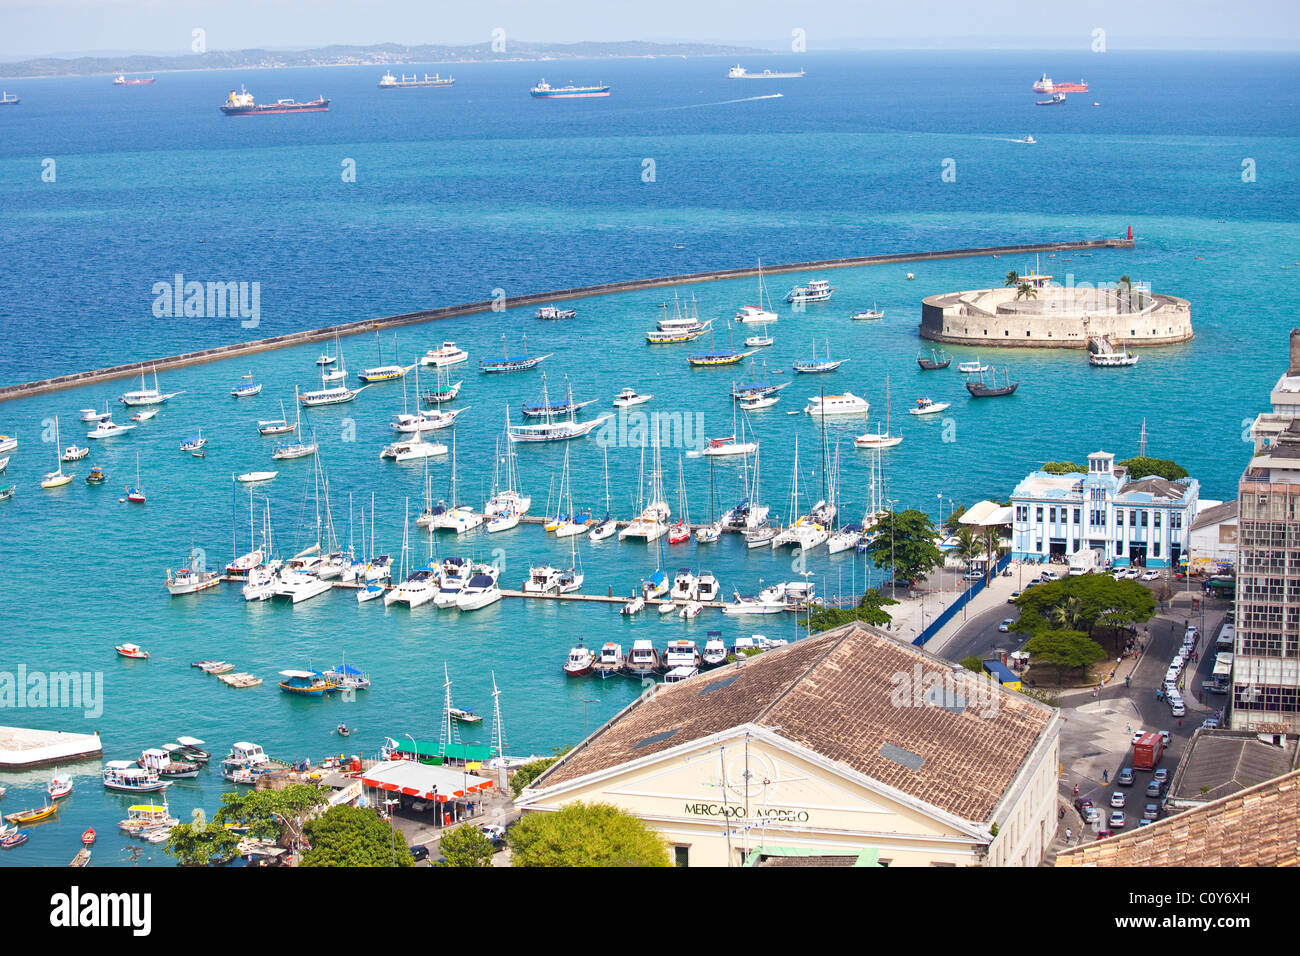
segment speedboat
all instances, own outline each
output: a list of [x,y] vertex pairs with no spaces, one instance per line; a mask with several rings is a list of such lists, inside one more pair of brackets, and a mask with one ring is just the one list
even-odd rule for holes
[[653,395],[644,395],[638,394],[633,388],[624,388],[615,398],[612,404],[616,407],[620,407],[625,408],[648,402],[653,399]]
[[237,475],[237,481],[248,484],[255,483],[259,483],[272,480],[278,475],[278,471],[255,471]]
[[134,659],[149,659],[149,653],[133,643],[123,643],[115,647],[116,652],[123,657]]
[[591,672],[595,661],[595,656],[591,650],[580,644],[571,649],[563,667],[564,673],[571,677],[583,676]]
[[94,430],[87,433],[87,439],[104,439],[119,436],[137,427],[133,424],[123,425],[116,424],[109,417],[99,420]]
[[455,607],[464,611],[479,609],[499,601],[502,595],[499,587],[497,571],[489,566],[481,564],[457,595]]
[[749,411],[771,407],[775,405],[779,402],[779,396],[775,395],[753,395],[742,399],[739,402],[740,408]]
[[827,417],[843,415],[866,415],[870,408],[870,403],[864,398],[846,392],[839,395],[811,396],[804,410],[805,414],[815,417]]
[[915,405],[908,412],[913,415],[921,416],[941,413],[950,407],[950,403],[946,402],[935,402],[927,397],[917,398]]
[[708,668],[717,667],[726,663],[727,655],[727,649],[725,643],[722,639],[719,632],[710,632],[700,657],[701,666]]

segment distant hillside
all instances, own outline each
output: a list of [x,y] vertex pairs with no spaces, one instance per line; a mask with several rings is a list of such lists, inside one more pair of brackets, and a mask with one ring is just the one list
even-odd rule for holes
[[604,43],[543,44],[509,40],[505,53],[493,53],[490,42],[466,46],[380,44],[367,46],[338,45],[302,51],[275,51],[251,49],[170,56],[146,55],[35,59],[0,64],[0,77],[38,77],[126,73],[131,74],[194,70],[243,69],[349,65],[392,65],[441,62],[524,61],[593,58],[677,56],[742,56],[771,52],[754,48],[692,43],[655,43],[636,41]]

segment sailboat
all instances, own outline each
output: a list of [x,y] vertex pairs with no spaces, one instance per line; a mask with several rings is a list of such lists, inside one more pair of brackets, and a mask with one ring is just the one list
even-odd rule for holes
[[882,433],[878,427],[876,432],[859,435],[854,438],[854,446],[860,448],[876,448],[881,449],[895,447],[903,441],[903,435],[892,435],[890,431],[890,402],[889,381],[887,376],[886,385],[887,411],[885,429]]
[[731,344],[725,351],[717,351],[711,332],[711,351],[704,353],[698,353],[688,356],[688,364],[692,367],[708,367],[730,365],[739,363],[749,356],[754,354],[753,350],[738,353]]
[[262,384],[254,381],[253,373],[251,371],[242,377],[242,381],[231,389],[231,396],[237,399],[256,396],[262,391]]
[[829,344],[827,340],[827,348],[825,357],[820,361],[816,357],[815,341],[813,345],[813,352],[812,357],[809,361],[793,362],[792,367],[793,371],[800,374],[825,373],[833,371],[849,360],[831,360],[830,355]]
[[137,477],[136,486],[126,488],[126,500],[132,503],[145,503],[146,499],[145,495],[141,487],[139,463],[139,453],[137,452]]
[[60,440],[58,419],[56,415],[55,419],[56,437],[55,445],[56,461],[56,471],[46,474],[40,484],[43,489],[51,489],[63,486],[72,481],[75,476],[70,473],[64,474],[61,469],[62,461],[60,450]]
[[723,530],[723,522],[715,516],[715,498],[714,465],[710,459],[710,519],[708,524],[700,526],[695,532],[696,540],[701,543],[711,543],[719,540]]
[[798,515],[787,527],[773,538],[771,543],[774,550],[787,545],[806,551],[826,541],[830,535],[828,528],[822,523],[825,518],[826,506],[825,498],[805,514],[800,515],[800,495],[798,485],[798,441],[796,435],[794,454],[794,461],[790,505],[788,514],[792,516]]
[[744,442],[744,420],[740,420],[740,433],[738,439],[736,429],[737,414],[736,409],[736,400],[733,395],[733,431],[731,435],[725,437],[710,439],[702,450],[702,454],[709,456],[719,456],[746,455],[754,453],[757,449],[757,443],[752,441]]
[[747,324],[771,323],[778,321],[778,316],[772,309],[772,305],[765,286],[760,259],[758,263],[758,305],[744,305],[735,315],[735,321]]
[[572,488],[568,446],[566,447],[561,480],[560,494],[556,504],[563,502],[564,510],[553,530],[557,538],[577,535],[585,532],[592,526],[593,520],[590,513],[576,514],[572,502]]
[[562,594],[576,592],[582,585],[585,577],[579,561],[576,549],[576,537],[571,535],[571,558],[570,567],[561,571],[557,579],[558,592]]
[[226,575],[243,577],[249,574],[252,569],[262,564],[269,554],[264,549],[255,547],[255,537],[253,495],[253,488],[249,486],[249,517],[250,551],[237,557],[236,528],[235,515],[236,517],[237,487],[232,481],[232,559],[226,568]]
[[433,405],[455,400],[463,384],[463,380],[459,380],[454,383],[450,382],[451,374],[442,364],[435,367],[436,377],[436,382],[433,388],[425,390],[420,397],[426,405]]
[[513,444],[508,440],[509,412],[507,407],[506,414],[507,436],[505,444],[506,451],[505,464],[505,488],[499,487],[498,474],[500,462],[500,445],[498,441],[492,496],[485,505],[484,515],[488,520],[487,529],[489,533],[506,530],[517,526],[521,517],[526,514],[531,505],[531,497],[520,493],[516,456]]
[[[296,431],[298,427],[298,422],[288,423],[282,400],[280,404],[281,412],[281,418],[277,420],[258,420],[258,434],[265,436],[291,433]],[[297,394],[295,394],[295,404],[298,405]]]
[[[310,442],[301,440],[300,429],[301,425],[300,402],[296,402],[296,421],[287,431],[299,433],[299,440],[278,444],[273,451],[271,457],[275,460],[291,460],[314,455],[318,450],[318,445],[313,431]],[[295,389],[296,398],[298,397]]]
[[[759,503],[760,455],[756,450],[752,475],[752,485],[747,458],[745,462],[744,484],[745,496],[738,504],[723,514],[721,521],[724,527],[744,532],[748,543],[752,533],[768,529],[767,521],[770,510],[768,506]],[[775,536],[775,531],[760,543],[767,544]],[[758,545],[749,543],[750,548]]]
[[499,360],[482,360],[480,364],[480,371],[486,373],[502,373],[522,371],[534,368],[542,361],[548,358],[552,355],[531,356],[527,353],[527,346],[526,335],[523,336],[523,343],[524,355],[510,357],[505,342],[504,334],[502,338],[503,348],[503,358]]
[[[644,484],[639,481],[639,498],[644,507],[640,508],[638,515],[625,527],[618,532],[619,542],[628,538],[642,538],[648,543],[657,539],[667,531],[667,521],[671,513],[663,493],[660,452],[659,425],[656,419],[653,457],[650,487],[650,499],[647,504],[644,499]],[[644,445],[642,451],[642,475],[644,475]]]
[[617,532],[617,521],[611,517],[611,503],[609,487],[608,460],[608,447],[604,446],[604,475],[606,506],[606,513],[604,519],[597,525],[591,529],[588,535],[590,541],[597,542],[609,537]]
[[141,386],[139,390],[124,393],[119,399],[121,403],[129,407],[161,405],[183,392],[163,393],[158,388],[156,368],[153,369],[154,384],[152,388],[148,388],[145,383],[145,374],[142,367],[141,376]]
[[[431,410],[425,411],[417,409],[416,413],[410,413],[407,400],[408,396],[404,388],[404,405],[403,412],[393,417],[389,426],[395,431],[404,434],[416,434],[443,429],[452,426],[460,414],[468,410],[473,406],[468,406],[446,411]],[[415,386],[417,401],[420,394],[419,385],[419,367],[417,364],[415,375]]]
[[433,515],[427,525],[430,529],[453,530],[459,535],[479,527],[484,523],[484,517],[467,505],[459,503],[457,495],[457,469],[456,436],[453,431],[451,482],[451,504],[439,513]]
[[688,508],[688,501],[685,489],[683,459],[679,456],[678,522],[669,528],[668,539],[670,544],[678,544],[689,540],[691,536]]
[[[379,348],[379,365],[363,369],[357,373],[359,380],[366,384],[370,384],[404,377],[416,365],[403,366],[399,364],[383,364],[382,351],[382,344],[378,330],[376,334]],[[396,354],[396,333],[394,339],[394,351]]]
[[[507,434],[511,442],[531,442],[567,440],[584,436],[613,416],[610,412],[588,422],[578,422],[575,415],[579,406],[574,403],[571,385],[566,382],[567,401],[561,405],[552,405],[549,401],[545,375],[543,375],[541,405],[543,422],[534,424],[508,425]],[[567,408],[567,419],[557,419],[555,409]]]
[[[346,381],[348,372],[343,357],[340,344],[337,335],[335,341],[338,364],[336,368],[327,368],[322,370],[322,379],[323,383],[331,383],[335,382]],[[333,364],[332,360],[331,362],[326,364]]]

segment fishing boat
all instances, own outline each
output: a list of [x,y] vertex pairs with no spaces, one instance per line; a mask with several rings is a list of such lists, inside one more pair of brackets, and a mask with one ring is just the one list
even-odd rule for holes
[[932,348],[928,357],[919,352],[916,359],[919,367],[923,370],[933,370],[946,369],[951,363],[951,358],[940,349],[937,353]]
[[662,667],[659,653],[648,639],[639,639],[634,641],[632,648],[627,658],[625,668],[626,672],[633,677],[642,678],[653,676],[661,671]]
[[69,868],[83,868],[89,865],[91,857],[91,850],[83,847],[77,853],[69,864]]
[[470,354],[464,349],[459,347],[452,341],[444,341],[438,349],[429,349],[420,360],[420,364],[424,366],[431,366],[439,368],[451,366],[467,362]]
[[[903,442],[903,436],[892,434],[890,428],[890,399],[889,380],[887,376],[886,383],[886,414],[885,429],[881,431],[878,424],[876,432],[868,432],[854,437],[854,446],[860,448],[873,448],[882,449],[894,447]],[[864,425],[867,420],[864,413]]]
[[121,403],[129,407],[161,405],[183,392],[163,393],[158,387],[156,367],[153,371],[154,383],[152,389],[146,386],[144,369],[141,373],[141,385],[140,389],[125,393],[118,399]]
[[231,391],[231,396],[236,399],[252,397],[258,395],[262,390],[262,384],[254,382],[254,377],[252,371],[244,375],[240,383],[234,386]]
[[834,371],[848,360],[834,360],[830,358],[828,341],[826,355],[821,361],[816,358],[816,350],[814,341],[812,358],[807,361],[792,362],[792,368],[795,373],[802,374],[828,373]]
[[133,424],[118,424],[109,419],[100,420],[94,429],[87,433],[87,438],[99,440],[118,437],[137,427]]
[[916,416],[923,416],[937,414],[946,410],[950,407],[950,403],[946,402],[935,402],[928,397],[922,397],[917,399],[913,407],[909,409],[909,413]]
[[92,828],[88,828],[83,833],[81,837],[81,841],[84,846],[92,846],[95,842],[97,838],[96,831]]
[[626,408],[641,404],[646,403],[653,399],[653,395],[648,394],[644,395],[638,394],[633,388],[623,388],[614,399],[612,403],[615,407]]
[[806,285],[793,287],[787,294],[785,300],[789,303],[803,303],[828,301],[835,290],[830,286],[828,281],[823,279],[810,280]]
[[674,639],[667,643],[662,659],[662,665],[665,670],[681,667],[696,667],[700,662],[700,654],[697,646],[694,641],[683,639]]
[[104,483],[107,477],[101,466],[93,466],[90,471],[85,480],[87,484],[96,485]]
[[137,451],[137,481],[135,485],[126,488],[126,500],[131,503],[140,504],[146,502],[146,497],[141,487],[139,463],[139,455]]
[[523,336],[523,354],[518,356],[509,355],[503,334],[502,338],[503,348],[503,358],[499,360],[481,360],[480,365],[480,371],[484,373],[505,373],[522,371],[534,368],[544,360],[551,357],[549,353],[544,355],[534,356],[528,354],[526,336]]
[[851,320],[857,321],[862,320],[877,320],[883,318],[885,314],[884,310],[879,310],[874,301],[872,308],[855,312],[850,316]]
[[826,395],[812,396],[803,411],[810,416],[820,418],[850,415],[866,415],[870,408],[870,403],[864,398],[855,395],[849,392],[837,395]]
[[606,642],[602,647],[599,654],[593,662],[591,670],[602,678],[614,676],[622,672],[625,662],[622,646],[614,642]]
[[760,259],[758,263],[758,275],[757,279],[758,291],[757,305],[744,305],[734,316],[734,321],[745,324],[766,324],[778,321],[778,315],[773,309],[764,281]]
[[88,446],[81,446],[71,445],[64,449],[61,458],[62,462],[72,462],[80,460],[84,458],[88,455],[90,450]]
[[972,397],[1000,397],[1014,394],[1020,382],[1010,382],[1009,371],[1004,368],[1005,383],[999,387],[996,382],[996,373],[991,384],[986,383],[981,372],[978,381],[968,379],[965,384]]
[[59,807],[57,803],[50,802],[43,807],[25,810],[5,815],[5,819],[8,823],[18,826],[22,826],[42,822],[51,818],[58,812]]
[[29,839],[29,833],[25,830],[17,830],[0,838],[0,848],[7,849],[14,848],[23,844]]
[[115,647],[116,652],[123,657],[133,659],[149,659],[149,653],[134,643],[123,643]]
[[538,309],[535,314],[536,319],[549,320],[557,320],[568,319],[576,317],[577,313],[576,309],[568,308],[560,308],[552,306],[545,306]]
[[1125,349],[1118,352],[1112,351],[1101,353],[1089,352],[1088,358],[1091,366],[1098,367],[1124,367],[1136,365],[1139,360],[1140,356]]
[[573,677],[583,676],[591,673],[595,660],[595,656],[592,651],[580,644],[571,649],[564,665],[563,670],[566,676]]
[[165,580],[165,585],[172,596],[177,596],[190,594],[216,587],[220,583],[221,579],[219,572],[185,567],[174,573],[168,568]]
[[126,792],[157,792],[170,786],[172,782],[162,780],[156,772],[144,769],[129,761],[123,760],[113,760],[106,763],[101,775],[105,789]]
[[94,408],[85,408],[80,410],[80,417],[81,421],[89,423],[96,423],[111,418],[111,413],[108,409],[107,400],[105,410],[101,412]]
[[978,358],[972,361],[958,363],[956,370],[964,374],[980,374],[990,370],[990,366],[983,363]]
[[201,769],[200,764],[196,762],[174,759],[172,753],[160,748],[151,748],[144,750],[136,763],[137,767],[156,774],[163,779],[191,779],[197,777]]
[[207,439],[202,436],[200,428],[199,431],[194,435],[180,443],[179,450],[183,452],[194,452],[203,449],[207,443]]
[[319,698],[338,689],[333,680],[317,671],[295,670],[284,670],[278,673],[284,679],[277,683],[283,692],[293,695]]

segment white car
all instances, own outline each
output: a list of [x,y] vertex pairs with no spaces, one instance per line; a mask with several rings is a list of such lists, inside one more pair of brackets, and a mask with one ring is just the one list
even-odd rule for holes
[[1060,576],[1056,571],[1046,570],[1041,573],[1040,578],[1043,582],[1053,581],[1058,580]]
[[1004,633],[1009,631],[1011,627],[1015,622],[1014,619],[1009,618],[1003,620],[997,630]]
[[1141,575],[1141,581],[1153,581],[1160,578],[1160,572],[1155,570],[1149,570]]

